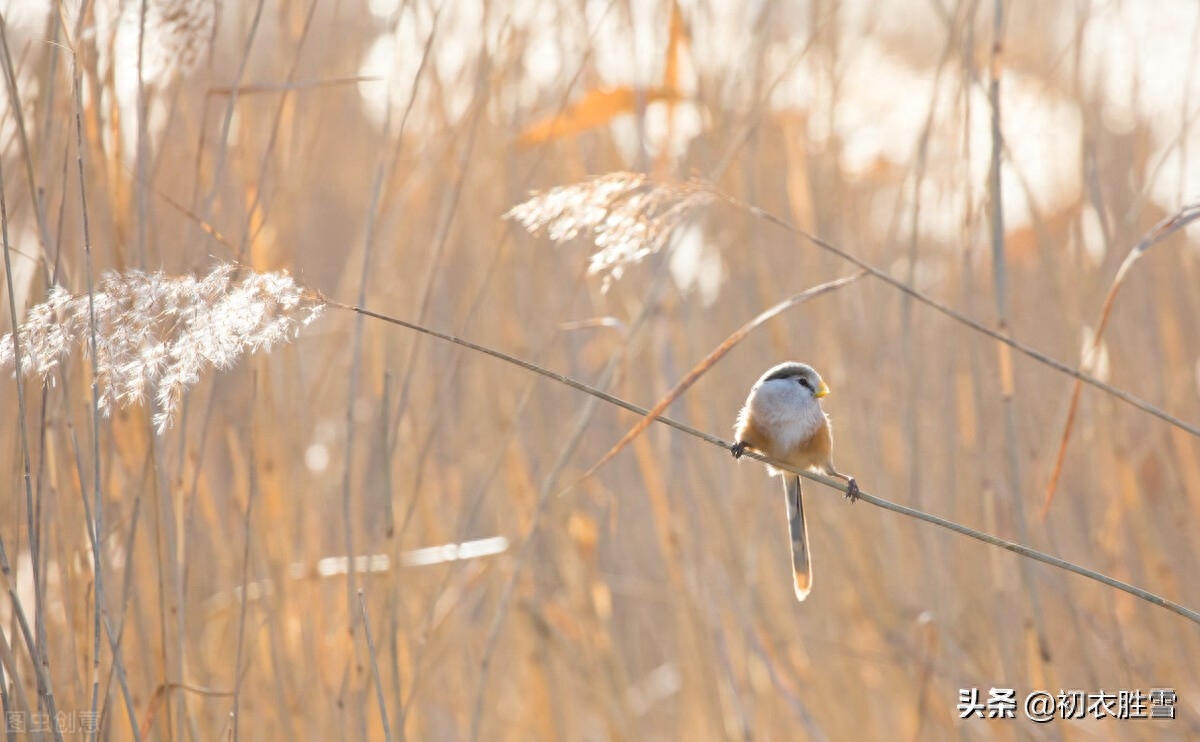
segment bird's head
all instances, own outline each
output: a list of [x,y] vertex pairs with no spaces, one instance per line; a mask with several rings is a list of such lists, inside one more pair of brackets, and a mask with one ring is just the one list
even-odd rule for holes
[[818,373],[809,365],[797,362],[785,362],[774,367],[766,372],[759,381],[760,385],[784,383],[798,385],[800,394],[816,399],[820,399],[829,394],[830,390]]

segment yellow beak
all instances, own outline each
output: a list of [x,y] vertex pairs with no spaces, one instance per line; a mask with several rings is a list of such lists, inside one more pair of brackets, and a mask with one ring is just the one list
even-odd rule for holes
[[830,391],[828,387],[822,379],[818,388],[814,393],[814,397],[819,399],[824,397],[828,395]]

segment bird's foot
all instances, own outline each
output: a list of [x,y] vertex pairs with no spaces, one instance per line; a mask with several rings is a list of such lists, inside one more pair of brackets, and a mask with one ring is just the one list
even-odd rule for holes
[[730,449],[732,456],[736,459],[740,458],[744,454],[746,447],[746,443],[739,441],[731,446]]
[[847,488],[845,495],[852,503],[857,501],[859,499],[860,491],[858,484],[854,478],[849,478]]

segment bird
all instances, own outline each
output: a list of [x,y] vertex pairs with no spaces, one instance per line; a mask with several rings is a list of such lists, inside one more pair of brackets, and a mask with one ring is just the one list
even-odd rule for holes
[[[791,361],[776,365],[763,374],[753,386],[737,418],[731,454],[739,459],[748,448],[799,470],[814,470],[847,481],[846,497],[853,503],[861,493],[855,479],[837,470],[833,462],[831,424],[819,401],[831,391],[818,373],[808,364]],[[804,601],[812,589],[811,558],[802,502],[801,482],[798,475],[768,465],[769,474],[782,477],[791,542],[794,591],[798,601]]]

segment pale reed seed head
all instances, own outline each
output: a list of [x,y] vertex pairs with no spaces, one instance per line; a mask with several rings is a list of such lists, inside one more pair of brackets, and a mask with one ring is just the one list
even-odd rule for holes
[[101,114],[105,121],[105,149],[113,153],[119,145],[124,165],[131,169],[139,148],[139,102],[144,87],[147,103],[145,130],[152,153],[165,132],[171,104],[163,94],[206,60],[214,35],[218,14],[218,0],[146,0],[143,10],[143,0],[95,0],[93,4],[97,54],[97,71],[104,86],[101,92]]
[[686,219],[693,209],[712,200],[712,195],[701,186],[689,182],[661,183],[651,182],[645,175],[618,171],[584,182],[535,193],[529,198],[511,209],[505,216],[518,222],[531,233],[545,232],[550,239],[559,242],[589,234],[598,249],[591,257],[589,273],[604,275],[606,287],[611,280],[620,278],[626,266],[640,261],[663,248],[672,234]]
[[[96,330],[96,364],[100,406],[106,413],[115,405],[137,402],[152,394],[159,408],[153,419],[160,433],[168,427],[186,389],[197,382],[207,368],[227,369],[246,351],[268,350],[293,338],[298,330],[318,317],[324,305],[284,273],[237,273],[236,266],[221,264],[204,277],[175,276],[137,271],[105,274],[95,288],[91,307],[87,293],[74,296],[61,287],[53,287],[45,302],[32,308],[19,329],[23,373],[35,373],[45,379],[75,345],[90,351],[90,318],[94,310]],[[12,333],[0,339],[0,369],[15,365]]]
[[[117,66],[116,75],[136,79],[140,40],[143,79],[149,87],[164,88],[177,76],[186,75],[200,62],[211,41],[217,17],[217,0],[146,0],[143,37],[142,0],[117,0],[114,46]],[[98,2],[97,13],[104,6],[112,6],[113,0]]]

